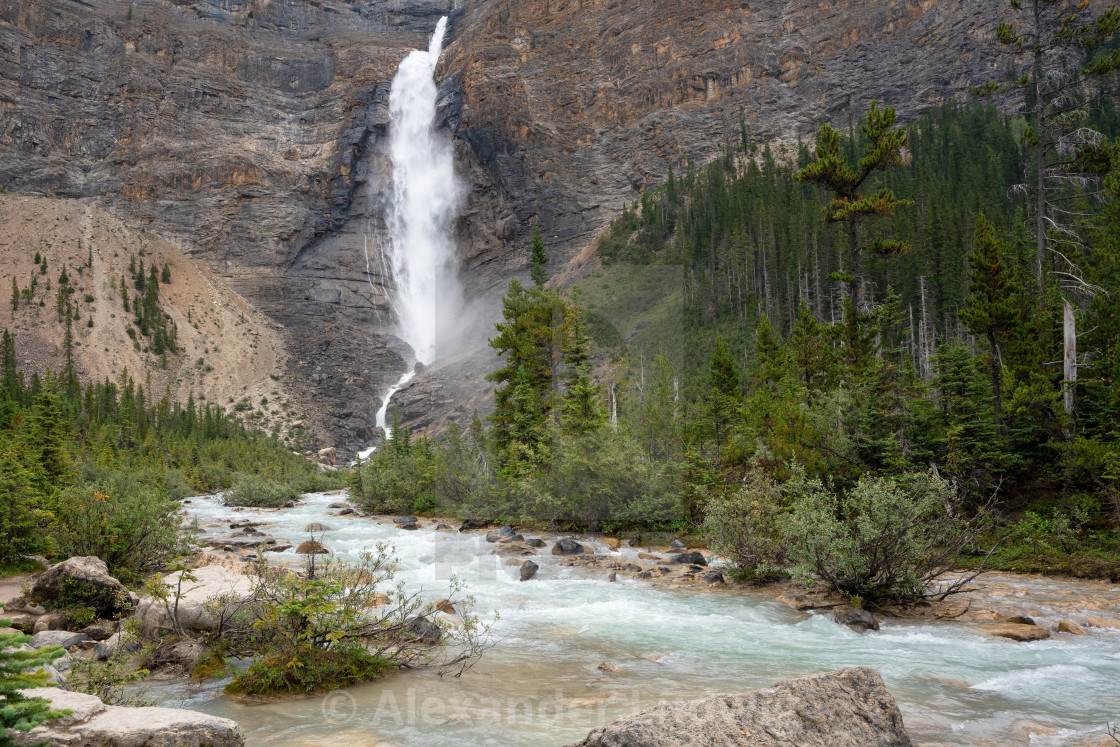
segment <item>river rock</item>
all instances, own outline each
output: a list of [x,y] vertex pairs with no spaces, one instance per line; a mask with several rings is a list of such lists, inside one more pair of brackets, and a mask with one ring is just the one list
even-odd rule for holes
[[1070,620],[1063,620],[1058,623],[1058,632],[1076,635],[1085,635],[1086,631],[1081,626],[1075,622]]
[[707,566],[707,561],[703,554],[697,551],[678,554],[671,559],[671,563],[684,564],[693,564],[703,566]]
[[1024,625],[1037,625],[1037,622],[1031,617],[1020,615],[1016,615],[1005,618],[1005,622],[1013,624]]
[[546,542],[540,538],[529,538],[524,541],[527,545],[533,548],[542,548],[546,546]]
[[94,608],[99,616],[109,618],[119,614],[129,608],[128,590],[121,582],[109,575],[106,563],[100,558],[93,556],[75,556],[50,567],[34,581],[29,595],[32,601],[43,603],[56,602],[64,587],[72,594],[79,590],[84,597],[83,602]]
[[338,516],[347,516],[354,515],[357,513],[353,508],[347,507],[338,511]]
[[677,550],[683,550],[688,549],[686,545],[678,539],[674,539],[670,544],[670,548]]
[[1120,620],[1116,620],[1097,616],[1087,616],[1086,621],[1089,626],[1103,628],[1116,629],[1120,629]]
[[464,520],[458,530],[460,532],[474,530],[484,528],[487,526],[487,522],[476,520]]
[[[214,630],[219,622],[204,607],[209,599],[220,596],[229,597],[224,610],[227,614],[237,609],[251,593],[251,583],[249,578],[243,574],[222,566],[214,565],[192,570],[195,581],[184,581],[180,590],[183,597],[179,599],[177,616],[180,627],[187,632]],[[173,600],[167,605],[146,596],[140,600],[135,616],[141,623],[145,637],[157,637],[161,632],[174,631],[169,608],[174,606]],[[174,594],[181,573],[172,573],[162,579],[170,593]]]
[[905,730],[900,710],[876,671],[864,666],[779,682],[772,687],[744,694],[717,695],[700,700],[662,704],[594,730],[584,740],[571,747],[730,747],[744,745],[755,747],[908,747],[911,742]]
[[617,573],[615,572],[611,572],[608,576],[607,581],[612,583],[617,582]]
[[95,696],[50,687],[25,690],[24,695],[44,698],[51,702],[52,709],[71,711],[70,715],[41,725],[27,733],[15,732],[15,744],[30,745],[45,742],[55,745],[80,745],[84,747],[225,747],[239,747],[245,743],[234,721],[180,708],[134,708],[107,705]]
[[46,646],[60,646],[64,648],[70,648],[84,641],[90,640],[89,636],[83,633],[70,632],[61,630],[46,630],[35,634],[30,641],[30,645],[34,648],[40,648]]
[[312,522],[304,526],[303,531],[307,533],[332,531],[332,528],[320,522]]
[[602,662],[597,666],[597,670],[609,673],[616,674],[624,672],[624,668],[609,662]]
[[832,619],[839,624],[845,625],[857,633],[863,633],[869,630],[879,630],[879,621],[873,614],[866,610],[852,607],[848,607],[833,612]]
[[417,516],[411,515],[409,516],[394,517],[392,521],[396,524],[416,524],[419,520]]
[[511,526],[504,526],[500,528],[488,531],[485,537],[486,541],[493,543],[499,542],[520,541],[524,540],[524,537],[516,532]]
[[85,627],[79,632],[88,636],[91,640],[98,641],[103,641],[109,638],[113,633],[107,626],[103,625],[94,624]]
[[433,605],[433,609],[437,612],[447,614],[455,614],[456,610],[453,604],[450,600],[444,598],[436,601]]
[[708,572],[702,577],[705,582],[710,583],[722,583],[726,580],[720,571],[713,570]]
[[347,503],[342,502],[337,502],[328,504],[328,509],[342,509],[350,507]]
[[1050,631],[1042,626],[1010,623],[1003,624],[985,625],[981,629],[993,636],[1002,637],[1021,642],[1042,640],[1050,638]]
[[195,663],[203,654],[205,647],[202,641],[193,639],[169,639],[161,642],[156,647],[147,657],[145,661],[145,667],[151,671],[156,672],[180,674],[189,674]]
[[531,560],[527,560],[521,565],[520,572],[520,581],[524,582],[533,578],[539,569],[538,564]]
[[569,538],[562,538],[556,542],[552,549],[552,555],[575,555],[584,553],[584,547],[578,542]]
[[405,631],[413,638],[421,643],[430,644],[438,643],[442,635],[438,626],[423,616],[419,616],[410,620],[405,626]]

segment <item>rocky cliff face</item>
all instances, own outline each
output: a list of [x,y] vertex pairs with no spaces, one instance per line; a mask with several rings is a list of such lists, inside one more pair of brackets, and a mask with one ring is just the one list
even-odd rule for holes
[[[450,38],[437,75],[441,82],[439,126],[455,139],[458,171],[470,194],[457,226],[464,287],[479,303],[477,339],[484,339],[502,286],[525,266],[527,226],[540,219],[557,268],[576,254],[639,189],[662,180],[668,164],[703,163],[739,132],[740,110],[753,137],[808,138],[821,118],[844,122],[874,99],[894,104],[907,117],[984,77],[997,62],[989,37],[997,8],[954,0],[789,0],[785,2],[662,0],[468,0],[457,5],[431,0],[176,0],[0,0],[0,188],[98,200],[132,224],[165,236],[218,271],[235,290],[286,328],[290,379],[340,446],[367,442],[383,390],[410,364],[411,352],[396,339],[378,248],[384,237],[389,84],[403,54],[423,45],[441,14],[451,13]],[[494,361],[484,352],[422,373],[401,396],[407,418],[421,426],[484,402],[486,388],[479,377]]]

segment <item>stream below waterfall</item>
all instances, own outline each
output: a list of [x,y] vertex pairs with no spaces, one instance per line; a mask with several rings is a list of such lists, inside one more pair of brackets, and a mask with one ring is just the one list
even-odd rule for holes
[[[401,531],[387,519],[336,516],[327,505],[344,497],[336,493],[307,495],[295,508],[276,511],[225,508],[216,497],[198,497],[184,507],[205,527],[224,527],[232,518],[266,522],[261,529],[294,544],[306,537],[301,528],[316,520],[333,527],[322,539],[341,559],[352,558],[378,541],[390,539],[403,568],[398,579],[432,599],[446,595],[448,573],[464,578],[480,612],[498,610],[497,643],[473,669],[457,680],[413,670],[325,696],[254,705],[221,696],[221,683],[151,682],[148,694],[163,705],[187,707],[237,720],[250,745],[560,745],[581,739],[591,728],[665,700],[679,700],[764,687],[782,679],[849,666],[866,665],[877,669],[900,704],[908,731],[917,745],[1076,744],[1102,736],[1105,721],[1120,719],[1120,629],[1022,644],[988,636],[963,623],[885,620],[880,631],[860,635],[821,616],[808,616],[776,601],[772,593],[743,589],[710,592],[666,589],[637,579],[608,583],[602,572],[563,565],[545,547],[535,560],[541,567],[535,579],[519,583],[517,566],[503,566],[481,534],[438,533],[430,521],[418,531]],[[1006,576],[1015,594],[1035,594],[1035,604],[1045,605],[1046,594],[1092,593],[1120,603],[1120,588],[1095,583]],[[604,544],[580,538],[598,553],[609,552]],[[617,674],[596,668],[605,661],[619,668]],[[274,561],[297,558],[289,553],[269,554]],[[622,557],[638,551],[623,546]]]

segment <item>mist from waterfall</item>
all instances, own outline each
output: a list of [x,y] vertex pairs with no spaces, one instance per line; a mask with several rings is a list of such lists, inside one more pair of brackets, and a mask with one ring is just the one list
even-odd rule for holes
[[[390,124],[389,147],[393,181],[386,212],[388,240],[381,248],[381,261],[395,283],[389,298],[397,319],[399,336],[411,347],[417,363],[428,365],[438,357],[442,339],[456,326],[463,300],[457,276],[452,228],[463,194],[455,174],[451,142],[434,130],[438,91],[434,75],[449,21],[446,16],[439,20],[426,50],[414,50],[403,59],[391,84],[389,103]],[[385,395],[374,420],[387,439],[391,436],[386,423],[389,402],[393,395],[416,374],[412,366]],[[369,273],[369,255],[366,249],[367,277]],[[360,452],[366,458],[373,448]]]
[[447,17],[439,20],[427,50],[411,51],[400,64],[391,86],[389,104],[391,120],[389,150],[392,163],[393,186],[386,216],[389,240],[385,249],[395,288],[392,299],[401,338],[411,346],[417,361],[426,365],[437,359],[442,334],[453,324],[462,300],[455,267],[455,247],[451,229],[463,195],[455,175],[451,142],[433,130],[438,90],[433,76],[446,32]]

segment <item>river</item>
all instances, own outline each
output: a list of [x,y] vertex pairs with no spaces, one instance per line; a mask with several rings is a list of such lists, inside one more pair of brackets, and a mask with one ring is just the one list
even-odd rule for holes
[[[298,545],[305,525],[316,520],[333,528],[322,539],[341,558],[351,558],[380,540],[390,539],[402,564],[401,581],[432,599],[446,596],[449,572],[465,579],[481,613],[497,609],[496,644],[474,668],[457,680],[414,670],[322,697],[253,705],[221,696],[219,683],[156,682],[149,693],[163,705],[182,706],[237,720],[250,745],[560,745],[581,739],[591,728],[665,700],[679,700],[764,687],[782,679],[849,666],[866,665],[877,669],[898,701],[912,740],[923,745],[1066,745],[1101,738],[1105,721],[1120,719],[1120,632],[1095,629],[1088,636],[1057,635],[1046,641],[1019,643],[991,637],[962,622],[886,620],[879,631],[860,635],[821,616],[803,614],[775,600],[772,593],[741,589],[709,592],[667,588],[639,580],[607,581],[603,572],[565,566],[543,548],[536,579],[520,583],[516,566],[503,566],[480,534],[437,533],[432,526],[404,532],[387,520],[335,516],[327,506],[345,496],[312,493],[291,510],[231,510],[212,497],[195,498],[186,508],[204,525],[217,526],[234,518],[268,522],[263,531]],[[1011,577],[1002,587],[1044,609],[1048,596],[1090,593],[1111,601],[1120,614],[1120,588],[1083,582]],[[636,550],[623,547],[621,555],[636,555]],[[605,662],[619,671],[598,669]],[[599,553],[609,548],[590,542]]]

